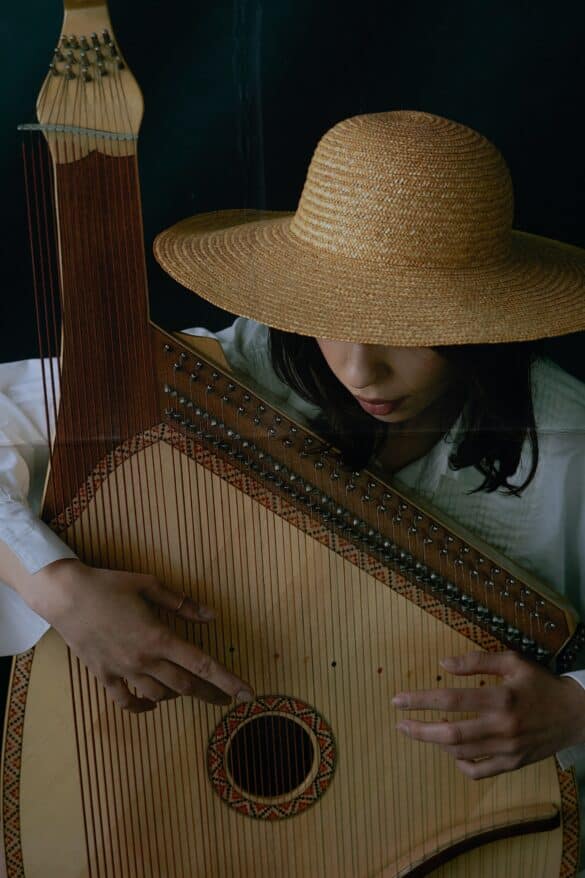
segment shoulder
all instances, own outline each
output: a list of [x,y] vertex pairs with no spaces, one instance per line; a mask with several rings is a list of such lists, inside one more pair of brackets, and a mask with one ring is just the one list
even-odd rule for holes
[[541,358],[534,363],[532,369],[532,383],[534,414],[538,433],[544,432],[585,434],[585,383],[561,368],[558,364],[547,358]]
[[193,334],[213,337],[220,342],[226,358],[237,377],[268,402],[301,422],[310,422],[319,416],[320,409],[302,398],[280,379],[274,371],[270,354],[270,338],[268,326],[248,318],[238,317],[231,325],[215,333],[198,327],[187,331]]

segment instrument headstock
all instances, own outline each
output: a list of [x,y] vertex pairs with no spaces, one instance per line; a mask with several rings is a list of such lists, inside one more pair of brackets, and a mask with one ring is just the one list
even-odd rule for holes
[[136,142],[143,113],[143,99],[140,89],[123,56],[114,35],[106,3],[97,5],[88,0],[65,0],[63,26],[49,65],[49,72],[41,88],[36,105],[38,122],[47,139],[54,161],[60,164],[80,159],[94,150],[112,156],[127,156],[136,153]]

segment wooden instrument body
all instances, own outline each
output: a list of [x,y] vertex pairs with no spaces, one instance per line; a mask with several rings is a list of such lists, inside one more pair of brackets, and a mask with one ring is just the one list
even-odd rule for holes
[[[51,631],[31,653],[17,658],[7,730],[7,752],[14,765],[4,765],[5,846],[10,855],[8,875],[47,876],[47,862],[59,876],[274,875],[390,876],[423,874],[487,876],[501,871],[520,876],[574,874],[579,836],[573,776],[559,771],[553,759],[477,784],[457,772],[451,758],[436,749],[406,740],[396,732],[391,696],[405,687],[430,688],[441,684],[440,657],[498,645],[491,635],[354,544],[230,455],[167,417],[167,423],[134,436],[103,462],[55,525],[88,562],[154,573],[179,590],[185,588],[218,610],[218,620],[208,631],[182,627],[183,636],[201,639],[204,648],[254,683],[258,695],[292,698],[274,712],[295,711],[295,701],[314,708],[332,734],[323,745],[319,795],[310,781],[274,799],[246,795],[232,785],[230,806],[220,794],[230,779],[210,775],[210,737],[229,711],[184,698],[160,705],[154,715],[131,716],[118,710]],[[448,860],[471,836],[497,838],[503,826],[521,828],[528,834],[495,841]],[[205,397],[210,382],[231,380],[200,359],[199,380]],[[20,792],[6,823],[7,776],[18,775]],[[173,343],[172,366],[182,352],[185,376],[198,358]],[[153,329],[154,360],[169,339]],[[168,386],[168,365],[157,374],[155,384]],[[562,813],[561,825],[551,829],[557,809]],[[252,395],[231,381],[236,394]],[[265,427],[254,425],[259,443]],[[264,405],[266,423],[275,415]]]
[[[87,563],[153,573],[172,587],[192,593],[218,611],[218,620],[207,629],[180,629],[255,685],[259,700],[230,711],[184,698],[160,705],[154,714],[135,716],[119,711],[53,632],[15,662],[7,712],[2,771],[2,837],[8,878],[162,878],[168,876],[368,876],[463,875],[570,876],[577,870],[578,826],[574,778],[550,760],[477,784],[458,774],[449,756],[397,735],[391,697],[398,689],[443,685],[438,659],[474,648],[499,649],[516,625],[535,636],[534,647],[553,657],[575,633],[571,611],[541,587],[539,611],[554,627],[535,631],[527,624],[534,605],[526,598],[518,619],[518,590],[533,580],[459,529],[455,531],[369,472],[352,473],[311,433],[148,321],[138,182],[132,141],[80,135],[66,114],[67,132],[44,131],[55,165],[56,211],[63,342],[60,367],[61,406],[53,411],[55,433],[43,515]],[[273,795],[247,792],[233,777],[235,737],[262,717],[282,719],[286,739],[300,729],[312,748],[300,782]],[[81,0],[68,0],[65,7],[76,32],[108,22],[106,9]],[[133,131],[141,112],[139,93],[130,87],[132,110],[125,118]],[[45,310],[50,352],[61,335]],[[259,755],[273,745],[257,731]]]

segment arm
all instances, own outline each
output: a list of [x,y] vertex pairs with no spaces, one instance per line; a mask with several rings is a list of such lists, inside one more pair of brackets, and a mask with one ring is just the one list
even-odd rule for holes
[[159,700],[187,693],[215,703],[228,703],[234,697],[244,700],[252,697],[250,686],[201,651],[172,632],[159,618],[156,608],[180,615],[186,621],[205,624],[213,618],[213,612],[164,586],[152,576],[88,567],[36,516],[26,497],[38,506],[48,452],[41,428],[43,407],[40,383],[15,382],[15,378],[34,373],[33,365],[13,364],[0,368],[0,421],[4,428],[0,445],[0,627],[5,653],[29,648],[52,624],[72,650],[92,671],[119,705],[137,712],[154,708]]

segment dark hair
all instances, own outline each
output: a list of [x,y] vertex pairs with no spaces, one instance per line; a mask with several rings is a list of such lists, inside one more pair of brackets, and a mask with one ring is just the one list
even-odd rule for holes
[[[485,478],[476,491],[492,492],[501,487],[509,493],[517,495],[533,480],[538,461],[538,446],[531,388],[531,365],[542,352],[541,342],[446,346],[433,348],[454,365],[459,378],[463,413],[462,438],[448,460],[452,469],[474,466]],[[339,449],[348,465],[357,469],[364,467],[383,443],[387,428],[384,424],[365,414],[353,397],[336,378],[326,363],[315,339],[270,328],[269,347],[272,364],[278,377],[305,399],[321,408],[324,415],[316,426],[325,441]],[[524,482],[518,486],[508,483],[519,466],[522,449],[527,438],[530,444],[531,468]]]

